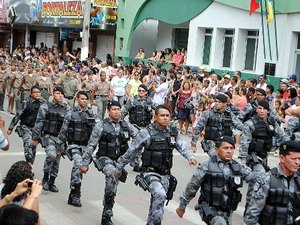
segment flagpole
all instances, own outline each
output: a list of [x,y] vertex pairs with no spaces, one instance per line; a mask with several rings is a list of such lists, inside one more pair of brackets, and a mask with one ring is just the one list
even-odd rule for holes
[[264,23],[263,14],[263,10],[262,3],[260,9],[261,7],[261,22],[262,30],[263,44],[264,55],[264,59],[266,59],[266,51],[265,40]]
[[[269,24],[267,24],[267,30],[268,38],[269,52],[270,60],[272,60],[272,52],[271,48],[270,37]],[[265,5],[265,9],[266,15],[268,15],[268,11],[267,4],[266,0],[264,0]]]
[[273,4],[274,20],[274,30],[275,34],[276,50],[276,55],[278,61],[279,58],[278,43],[277,28],[276,17],[275,4],[275,0],[272,0]]

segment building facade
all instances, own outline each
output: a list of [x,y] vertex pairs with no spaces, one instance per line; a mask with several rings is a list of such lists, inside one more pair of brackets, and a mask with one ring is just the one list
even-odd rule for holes
[[[121,0],[119,6],[119,15],[116,42],[116,56],[129,57],[134,57],[137,50],[145,45],[146,56],[150,57],[153,50],[163,50],[167,48],[187,47],[187,64],[194,66],[207,65],[218,70],[227,70],[232,71],[239,70],[251,74],[266,74],[283,78],[292,73],[300,74],[300,22],[300,1],[295,0],[285,1],[270,0],[272,7],[275,11],[275,17],[269,24],[265,23],[269,13],[266,1],[261,1],[260,7],[253,15],[249,15],[250,0],[191,0],[187,1],[173,0],[153,0],[149,1]],[[147,29],[147,24],[151,24],[151,30]]]

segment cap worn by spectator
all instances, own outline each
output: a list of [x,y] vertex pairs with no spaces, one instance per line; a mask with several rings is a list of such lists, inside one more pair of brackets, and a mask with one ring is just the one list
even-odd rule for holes
[[260,88],[256,88],[255,91],[260,93],[265,96],[266,96],[266,93],[264,89]]
[[282,79],[281,82],[287,84],[289,84],[289,81],[286,79]]
[[300,143],[296,141],[287,141],[283,142],[280,146],[280,149],[279,154],[286,154],[290,152],[300,152]]
[[144,90],[148,92],[148,89],[146,85],[142,84],[138,86],[140,87],[138,88],[143,88]]
[[223,77],[226,78],[231,79],[231,76],[227,74]]
[[212,70],[210,69],[212,68],[206,67],[204,70],[204,72],[211,73]]
[[64,91],[63,88],[58,86],[59,87],[54,87],[53,89],[53,93],[59,91],[57,92],[62,92],[60,93],[64,95]]
[[223,94],[219,94],[214,97],[223,103],[226,103],[227,101],[227,97]]
[[225,142],[229,143],[230,144],[235,148],[235,142],[233,138],[229,136],[222,136],[218,141],[216,144],[218,144],[215,146],[220,147],[221,144]]
[[297,79],[297,75],[295,74],[291,74],[287,77],[290,79],[293,79],[295,82]]
[[258,104],[258,106],[260,106],[269,111],[270,109],[269,103],[266,101],[260,101]]

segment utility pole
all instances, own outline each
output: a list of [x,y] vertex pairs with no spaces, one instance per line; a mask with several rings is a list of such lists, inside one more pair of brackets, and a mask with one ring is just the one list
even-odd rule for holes
[[89,47],[89,43],[90,25],[90,16],[91,4],[91,0],[85,0],[85,6],[84,17],[82,35],[82,40],[81,57],[81,61],[86,59],[87,57],[88,59]]

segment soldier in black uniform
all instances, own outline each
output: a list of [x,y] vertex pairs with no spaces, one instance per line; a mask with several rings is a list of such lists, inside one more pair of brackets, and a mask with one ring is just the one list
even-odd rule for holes
[[30,96],[24,101],[22,105],[22,109],[17,112],[15,116],[12,120],[10,125],[7,131],[7,134],[10,135],[17,124],[20,120],[20,125],[16,127],[16,131],[23,141],[25,160],[33,165],[35,159],[36,151],[36,147],[31,145],[32,139],[32,128],[34,127],[38,112],[41,104],[45,103],[45,100],[41,98],[41,92],[39,86],[33,85],[30,90]]
[[[148,95],[147,97],[148,90],[146,86],[147,85],[141,84],[138,88],[138,95],[134,96],[133,98],[128,100],[123,109],[121,114],[121,118],[124,119],[128,113],[129,115],[129,122],[134,125],[135,125],[140,129],[144,128],[150,124],[153,116],[153,109],[152,100]],[[134,157],[133,157],[130,163],[130,164],[133,168],[133,171],[138,172],[140,171],[140,154]]]
[[80,199],[81,194],[80,192],[82,180],[82,173],[80,169],[80,165],[84,148],[87,144],[91,134],[93,128],[95,124],[95,119],[96,115],[94,115],[93,111],[87,107],[89,97],[87,91],[79,91],[76,95],[76,100],[79,106],[74,106],[73,110],[68,112],[64,119],[64,124],[63,122],[62,128],[58,136],[59,141],[60,149],[64,149],[64,145],[67,141],[68,146],[65,150],[66,154],[70,160],[74,160],[73,168],[72,168],[70,185],[71,191],[68,200],[68,204],[78,207],[82,206]]
[[60,87],[55,87],[53,90],[53,101],[45,103],[41,105],[38,113],[35,125],[32,131],[32,143],[33,147],[37,145],[39,141],[45,149],[46,157],[43,170],[44,172],[44,176],[42,182],[44,191],[59,192],[56,186],[54,183],[59,171],[59,166],[61,155],[61,151],[57,150],[57,145],[59,142],[57,137],[61,129],[65,116],[67,112],[67,105],[63,103],[64,97],[64,90]]
[[114,215],[112,211],[119,182],[119,180],[114,177],[115,169],[116,171],[115,161],[128,150],[128,141],[138,133],[138,129],[129,123],[121,120],[121,106],[119,102],[115,101],[111,101],[108,105],[108,117],[96,124],[93,130],[89,141],[80,163],[82,172],[85,173],[88,171],[88,166],[92,159],[92,155],[98,144],[99,147],[94,160],[95,165],[98,170],[105,174],[105,191],[103,202],[104,208],[103,210],[101,224],[104,225],[114,225],[110,218]]

